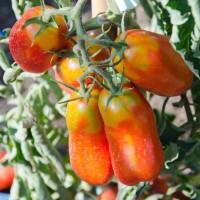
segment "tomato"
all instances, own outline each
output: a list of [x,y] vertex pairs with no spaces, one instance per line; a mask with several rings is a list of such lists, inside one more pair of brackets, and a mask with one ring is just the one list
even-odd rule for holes
[[[14,174],[14,168],[11,166],[6,166],[4,167],[0,167],[0,191],[10,188],[11,186],[15,175]],[[0,161],[2,160],[6,153],[5,151],[1,151],[0,154]]]
[[[66,42],[67,26],[65,20],[62,16],[58,15],[55,16],[54,19],[58,26],[58,28],[51,26],[49,26],[42,31],[39,35],[35,37],[36,33],[40,30],[40,25],[35,23],[28,25],[25,29],[21,29],[25,22],[27,20],[31,18],[38,17],[41,13],[42,9],[40,5],[39,7],[34,7],[30,9],[22,15],[20,19],[15,23],[11,30],[9,41],[9,45],[11,53],[14,59],[19,66],[25,71],[35,73],[42,73],[47,71],[57,62],[58,58],[55,54],[48,52],[51,51],[58,51],[66,46]],[[47,6],[46,9],[51,9],[52,7]]]
[[[62,58],[57,64],[57,66],[55,72],[55,79],[60,82],[67,84],[76,88],[78,88],[80,85],[77,79],[84,73],[83,71],[84,69],[81,69],[79,62],[77,58]],[[70,94],[72,93],[72,90],[68,88],[63,85],[59,84],[60,88]],[[89,78],[87,78],[85,82],[87,84],[88,84],[92,83],[93,79]],[[84,67],[85,68],[86,70],[86,67]]]
[[[150,190],[148,191],[144,194],[136,199],[139,200],[145,199],[150,196],[154,194],[161,194],[166,195],[168,190],[171,187],[169,186],[173,187],[179,184],[176,180],[172,179],[174,178],[167,174],[163,175],[165,176],[160,176],[155,179],[154,180],[150,182]],[[176,191],[169,196],[173,197],[177,199],[184,200],[190,200],[190,198],[185,196],[180,190],[178,190]],[[160,200],[164,200],[166,198],[159,198]],[[170,182],[170,184],[167,183]]]
[[[144,89],[153,93],[163,96],[174,96],[179,95],[185,92],[190,86],[192,82],[193,78],[193,74],[188,67],[182,58],[173,48],[169,41],[169,37],[150,32],[143,30],[130,30],[126,32],[125,41],[127,44],[122,61],[116,66],[117,71],[121,73],[124,67],[124,72],[125,76],[129,79],[135,84]],[[118,41],[121,39],[121,35],[115,40]],[[119,58],[115,57],[114,61],[116,62]]]
[[[55,75],[55,79],[60,82],[70,85],[76,88],[80,86],[77,79],[82,75],[87,68],[86,66],[81,67],[77,58],[63,58],[61,59],[60,59],[56,66]],[[95,52],[99,52],[96,55],[91,57],[91,61],[101,61],[107,59],[110,55],[110,51],[106,48],[101,49],[101,46],[96,44],[92,44],[90,48],[88,49],[88,53],[91,55],[95,53]],[[68,93],[72,94],[72,90],[60,84],[60,88]],[[86,78],[85,80],[85,84],[89,84],[92,83],[93,79],[91,78]],[[95,76],[94,72],[89,75],[91,76]],[[98,78],[99,79],[100,79],[99,75]]]
[[100,195],[97,196],[97,199],[100,200],[116,200],[118,191],[117,183],[116,185],[109,185],[104,188]]
[[[73,169],[79,178],[87,182],[94,185],[102,185],[107,183],[113,176],[113,172],[109,153],[109,149],[107,140],[105,134],[103,122],[99,112],[98,105],[98,98],[100,90],[98,88],[94,88],[88,101],[88,103],[86,98],[84,98],[74,101],[68,103],[66,111],[66,121],[68,129],[69,135],[69,152],[70,162]],[[71,95],[71,99],[76,98],[78,94],[74,93]]]
[[125,84],[123,90],[124,94],[120,96],[114,96],[106,108],[110,94],[107,90],[103,89],[99,97],[99,109],[104,122],[106,135],[108,140],[113,170],[116,177],[123,183],[127,185],[133,185],[141,181],[149,181],[157,177],[163,168],[164,160],[164,155],[158,134],[153,112],[150,105],[140,92],[135,87],[130,84]]

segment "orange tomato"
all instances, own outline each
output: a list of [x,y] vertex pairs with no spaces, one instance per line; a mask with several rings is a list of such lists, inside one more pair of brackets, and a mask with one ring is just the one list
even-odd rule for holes
[[[69,135],[69,150],[70,162],[73,169],[79,178],[91,184],[96,185],[103,185],[107,183],[113,177],[113,172],[110,157],[108,144],[105,133],[104,129],[104,125],[98,109],[98,100],[100,89],[98,88],[94,88],[88,100],[84,98],[74,101],[68,103],[66,111],[66,121],[68,129]],[[72,99],[77,97],[77,93],[73,93],[70,98]]]
[[104,122],[105,130],[108,141],[113,170],[116,177],[123,183],[127,185],[134,185],[141,181],[149,181],[157,177],[163,168],[164,160],[164,155],[158,134],[153,112],[148,102],[136,88],[130,84],[126,84],[123,89],[124,94],[122,95],[113,97],[107,107],[107,104],[110,94],[107,90],[103,89],[99,97],[99,109]]
[[[58,81],[74,87],[77,88],[80,86],[77,79],[82,75],[87,68],[86,66],[81,67],[77,58],[61,58],[57,64],[56,66],[55,75],[55,79]],[[92,44],[90,48],[88,49],[88,53],[91,55],[97,53],[95,52],[99,52],[97,54],[91,57],[91,61],[101,61],[107,59],[110,55],[110,51],[106,48],[101,49],[100,50],[101,46],[96,44]],[[72,90],[60,84],[60,88],[68,93],[72,94]],[[85,82],[86,85],[92,83],[93,79],[88,77],[86,77]],[[95,73],[90,73],[89,75],[94,77],[95,75]],[[102,78],[98,76],[98,80]]]

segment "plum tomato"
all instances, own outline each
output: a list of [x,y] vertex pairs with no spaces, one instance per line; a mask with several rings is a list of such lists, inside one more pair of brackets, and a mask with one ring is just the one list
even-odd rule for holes
[[[90,96],[88,100],[84,98],[74,101],[68,103],[66,111],[66,121],[68,129],[69,137],[69,152],[70,162],[73,169],[79,178],[93,185],[103,185],[107,183],[112,178],[113,174],[109,151],[108,142],[106,138],[103,122],[98,108],[98,99],[100,90],[98,87],[93,89]],[[78,94],[74,92],[71,96],[71,99],[76,98]]]
[[103,89],[100,94],[98,103],[100,112],[103,119],[106,134],[108,141],[113,170],[116,177],[123,183],[127,185],[134,185],[141,181],[143,182],[152,180],[160,174],[164,164],[164,153],[159,138],[153,112],[151,106],[141,93],[131,84],[125,84],[122,92],[125,94],[118,96],[114,96],[111,100],[108,105],[107,105],[110,94],[107,90]]
[[[150,32],[143,30],[128,30],[125,37],[125,41],[127,44],[127,48],[125,49],[122,61],[118,64],[116,66],[117,71],[121,73],[124,68],[124,75],[131,81],[138,86],[146,90],[161,96],[176,96],[181,94],[185,92],[191,85],[193,78],[193,74],[190,70],[185,62],[182,58],[180,54],[176,52],[172,46],[169,41],[169,37],[162,35]],[[114,62],[118,61],[120,57],[116,56]],[[121,38],[120,34],[116,40],[118,42]]]

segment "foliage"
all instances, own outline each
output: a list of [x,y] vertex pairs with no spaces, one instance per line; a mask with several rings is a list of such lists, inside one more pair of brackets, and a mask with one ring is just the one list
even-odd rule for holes
[[[52,81],[52,71],[41,74],[32,74],[24,71],[15,63],[11,64],[1,46],[0,48],[0,66],[4,72],[4,84],[0,86],[0,96],[6,110],[0,116],[0,144],[8,151],[7,162],[15,167],[15,179],[12,185],[10,199],[15,200],[25,199],[29,200],[80,199],[96,199],[97,194],[102,191],[103,187],[90,185],[80,180],[74,173],[69,162],[68,147],[68,133],[64,119],[66,106],[69,95],[61,90],[56,80]],[[198,199],[200,195],[200,107],[200,70],[200,0],[184,0],[180,1],[172,0],[139,0],[150,20],[148,30],[165,34],[170,37],[170,41],[174,48],[182,57],[195,75],[194,80],[189,91],[181,95],[179,100],[173,103],[174,109],[183,109],[185,121],[178,125],[173,123],[180,115],[171,116],[172,112],[167,114],[166,107],[169,103],[169,96],[163,101],[162,109],[154,108],[158,130],[165,154],[165,164],[162,174],[170,174],[179,184],[177,188],[170,182],[168,192],[162,199],[171,199],[170,190],[180,190],[190,199]],[[58,5],[57,13],[64,15],[67,20],[69,33],[66,37],[75,44],[75,48],[68,51],[54,52],[61,57],[69,57],[76,55],[80,63],[89,67],[78,80],[81,87],[79,96],[88,98],[88,89],[83,82],[85,77],[90,77],[91,71],[104,77],[104,82],[91,78],[108,90],[108,85],[112,91],[111,100],[115,95],[119,95],[122,84],[125,78],[123,73],[118,75],[113,67],[117,64],[112,62],[114,56],[118,55],[122,58],[126,45],[123,41],[114,42],[109,35],[111,25],[122,33],[122,40],[126,29],[133,29],[139,27],[135,19],[135,9],[122,13],[112,4],[116,2],[113,0],[105,13],[82,23],[83,8],[88,0],[80,0],[74,5],[68,0],[54,0]],[[118,192],[117,199],[121,200],[136,199],[148,190],[149,184],[141,182],[137,185],[131,186],[126,186],[115,179],[111,180],[118,183]],[[91,57],[96,55],[88,55],[87,49],[94,43],[107,48],[114,48],[114,55],[102,61],[91,62]],[[12,6],[17,19],[29,8],[38,5],[44,5],[44,1],[26,1],[12,0]],[[101,27],[101,33],[95,38],[88,37],[83,30],[93,30]],[[0,38],[0,44],[8,45],[9,31],[7,36]],[[147,98],[150,102],[155,95],[147,93]],[[78,41],[74,42],[73,35],[78,35]],[[89,44],[83,44],[85,39]]]

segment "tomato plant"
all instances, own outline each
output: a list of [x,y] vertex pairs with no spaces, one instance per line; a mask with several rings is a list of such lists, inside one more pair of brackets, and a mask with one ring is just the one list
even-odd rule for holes
[[[140,6],[137,0],[107,0],[97,1],[79,0],[75,3],[70,0],[54,0],[51,6],[46,6],[44,0],[31,0],[21,1],[12,1],[12,8],[16,17],[16,22],[13,27],[0,36],[0,66],[3,71],[3,82],[0,86],[0,145],[8,151],[7,160],[2,164],[14,166],[15,172],[15,178],[10,191],[10,200],[22,199],[41,200],[92,200],[98,198],[113,198],[118,200],[155,199],[198,199],[200,195],[200,158],[200,133],[200,69],[200,46],[199,41],[200,29],[199,24],[200,14],[197,10],[200,6],[199,0],[188,1],[162,0],[140,0]],[[12,62],[4,49],[9,47],[15,63]],[[67,93],[59,89],[66,84]],[[98,15],[87,13],[95,10]],[[95,32],[95,36],[90,36],[89,31]],[[54,81],[54,71],[58,82]],[[167,174],[170,178],[166,178],[163,174]],[[144,97],[140,91],[146,93]]]
[[[193,74],[185,62],[182,58],[173,48],[169,41],[169,37],[162,35],[143,30],[130,30],[126,32],[125,41],[127,44],[122,61],[115,67],[121,74],[124,68],[124,75],[128,78],[134,83],[140,87],[153,93],[164,96],[175,96],[180,95],[188,90],[191,85],[193,78]],[[117,37],[117,41],[120,40],[121,36]],[[117,61],[117,56],[113,61]]]
[[[86,98],[82,98],[76,101],[68,103],[66,114],[66,120],[69,133],[69,150],[70,162],[75,173],[82,179],[94,185],[101,185],[107,183],[111,179],[113,174],[111,162],[110,157],[108,144],[105,133],[104,128],[103,122],[98,109],[98,98],[100,90],[98,89],[94,89],[91,94],[88,100]],[[75,98],[79,95],[75,94],[72,94],[71,98]]]
[[[0,166],[0,191],[10,188],[12,185],[13,180],[15,175],[14,174],[14,170],[13,166],[6,166],[4,167]],[[1,151],[0,154],[0,162],[6,154],[6,152],[5,151]]]
[[[30,24],[24,27],[25,23],[28,19],[35,18],[40,16],[42,11],[42,7],[38,6],[30,9],[21,16],[12,28],[9,39],[9,45],[11,53],[14,59],[19,66],[24,70],[28,72],[36,73],[40,73],[45,72],[51,68],[57,61],[58,57],[49,51],[58,51],[64,47],[66,43],[67,26],[65,21],[62,16],[58,15],[54,17],[54,26],[51,24],[40,24],[39,22]],[[47,10],[54,9],[50,7],[46,7]]]
[[113,169],[116,176],[121,182],[127,185],[133,185],[141,181],[149,181],[157,177],[163,168],[164,160],[164,154],[159,139],[152,109],[149,104],[138,90],[133,85],[128,85],[123,88],[124,96],[117,96],[112,99],[107,107],[107,104],[109,96],[109,92],[105,90],[102,91],[99,98],[99,107],[105,126],[105,130],[109,145]]

